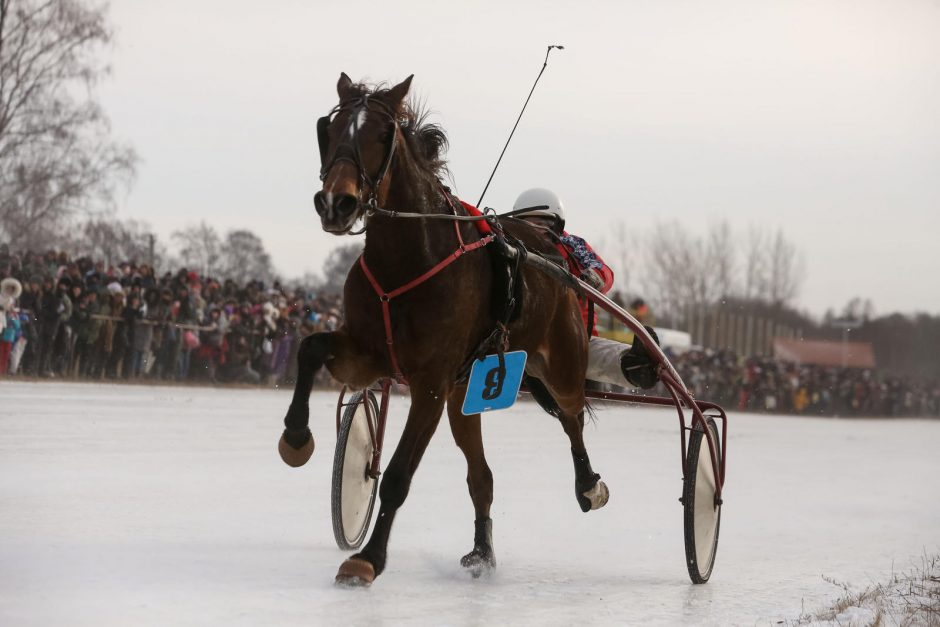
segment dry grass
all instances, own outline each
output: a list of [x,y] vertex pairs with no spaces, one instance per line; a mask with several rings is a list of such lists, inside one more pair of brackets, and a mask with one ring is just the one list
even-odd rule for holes
[[859,591],[848,584],[823,575],[823,579],[841,589],[843,594],[830,608],[814,613],[803,613],[796,624],[820,623],[844,626],[864,625],[869,626],[896,625],[901,627],[914,626],[940,627],[940,555],[929,556],[925,554],[920,563],[901,573],[893,573],[888,583],[873,584]]

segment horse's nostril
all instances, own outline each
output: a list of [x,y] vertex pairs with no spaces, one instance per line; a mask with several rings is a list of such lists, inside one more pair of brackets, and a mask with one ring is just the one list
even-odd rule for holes
[[328,212],[329,207],[327,202],[326,195],[321,191],[314,194],[314,203],[316,212],[321,216]]
[[334,207],[338,215],[343,216],[347,216],[354,212],[358,206],[358,202],[355,196],[347,194],[341,194],[336,197],[334,203]]

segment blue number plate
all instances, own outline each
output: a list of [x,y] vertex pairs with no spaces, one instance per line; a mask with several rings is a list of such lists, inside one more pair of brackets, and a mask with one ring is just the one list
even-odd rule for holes
[[476,360],[473,365],[467,387],[467,391],[462,409],[463,415],[470,415],[488,411],[504,409],[513,405],[518,394],[524,372],[527,356],[525,351],[504,352],[505,371],[500,373],[498,355],[488,355],[482,360]]

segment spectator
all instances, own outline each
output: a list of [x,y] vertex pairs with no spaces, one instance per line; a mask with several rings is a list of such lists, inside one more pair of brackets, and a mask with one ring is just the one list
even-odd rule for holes
[[[9,245],[0,244],[0,280],[13,276],[23,285],[16,310],[3,312],[0,335],[0,373],[32,375],[125,378],[135,377],[187,381],[199,378],[223,382],[282,384],[290,382],[296,373],[296,354],[300,339],[311,332],[333,330],[341,323],[342,307],[338,296],[292,289],[274,281],[269,288],[259,281],[215,280],[185,268],[160,274],[150,265],[123,261],[115,267],[85,256],[75,259],[60,251],[14,253]],[[940,416],[940,382],[914,380],[866,370],[791,364],[767,358],[737,355],[727,351],[700,350],[672,356],[674,365],[697,397],[715,401],[729,409],[822,415]],[[630,307],[642,317],[645,304],[635,300]],[[331,385],[329,373],[322,369],[318,384]]]
[[[22,284],[15,278],[9,277],[0,281],[0,375],[5,375],[10,368],[11,359],[13,348],[21,333],[21,323],[16,301],[22,293]],[[8,252],[0,248],[0,258]]]
[[75,338],[73,373],[76,369],[80,376],[89,376],[92,357],[92,347],[102,323],[96,317],[100,311],[97,292],[91,289],[80,298],[77,306],[73,308],[73,327]]

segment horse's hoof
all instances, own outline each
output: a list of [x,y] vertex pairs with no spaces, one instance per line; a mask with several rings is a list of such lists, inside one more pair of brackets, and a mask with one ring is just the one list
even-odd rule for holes
[[299,467],[305,464],[311,457],[314,451],[315,445],[312,435],[307,438],[306,442],[302,444],[299,448],[295,448],[287,440],[283,434],[278,444],[278,451],[283,461],[288,465],[292,467]]
[[350,587],[367,587],[373,582],[376,576],[374,566],[368,561],[358,558],[353,557],[344,561],[341,565],[335,579],[335,584]]
[[[609,491],[606,485],[603,481],[598,480],[596,484],[589,490],[583,492],[579,502],[581,502],[582,510],[586,512],[604,507],[607,503],[609,499]],[[586,504],[588,507],[584,508]]]
[[476,548],[461,558],[460,563],[471,575],[475,579],[485,575],[490,575],[496,569],[496,561],[492,553],[487,553]]

